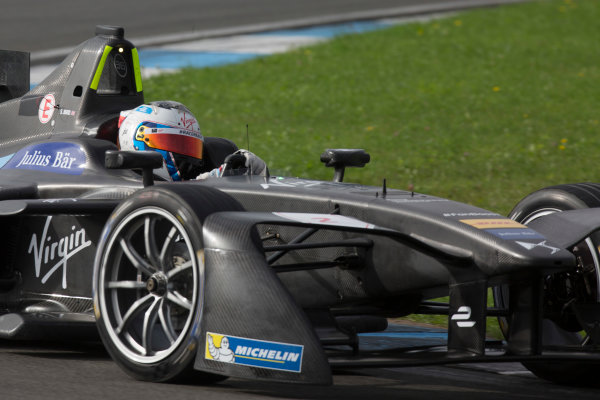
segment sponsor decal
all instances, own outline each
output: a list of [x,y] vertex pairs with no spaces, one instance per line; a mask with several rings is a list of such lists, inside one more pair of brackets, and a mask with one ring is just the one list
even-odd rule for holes
[[360,220],[340,215],[330,214],[295,213],[275,212],[272,214],[286,219],[309,224],[320,224],[344,227],[373,229],[375,226]]
[[318,187],[321,189],[350,190],[364,190],[364,188],[358,185],[354,185],[346,183],[342,183],[330,181],[323,181],[307,180],[295,178],[271,177],[268,183],[264,183],[260,185],[265,190],[271,187],[278,187],[305,188]]
[[136,140],[144,140],[144,134],[150,133],[165,134],[169,134],[178,133],[184,135],[202,139],[203,137],[201,133],[197,131],[183,129],[173,126],[160,124],[153,122],[148,121],[141,125],[136,133]]
[[62,288],[67,289],[67,272],[68,260],[73,256],[92,244],[91,240],[88,241],[85,228],[78,229],[74,224],[71,228],[71,233],[61,237],[52,237],[48,232],[52,220],[52,216],[48,216],[40,236],[35,233],[32,234],[28,249],[28,254],[33,254],[34,260],[36,278],[39,278],[43,271],[45,272],[41,279],[41,283],[45,284],[52,275],[62,268]]
[[39,103],[38,114],[39,121],[43,124],[45,124],[50,121],[53,115],[56,104],[54,94],[47,94]]
[[83,172],[86,162],[86,158],[85,154],[80,147],[72,143],[56,142],[50,142],[29,146],[19,150],[3,168],[12,169],[23,169],[36,170],[74,175],[79,175]]
[[423,199],[413,198],[412,197],[408,198],[401,198],[399,199],[386,197],[385,200],[397,203],[426,203],[441,202],[445,202],[449,201],[448,199],[438,198]]
[[260,185],[263,189],[268,189],[272,186],[289,187],[302,187],[306,188],[313,187],[322,186],[322,183],[317,181],[296,181],[284,182],[278,179],[271,179],[268,184],[264,183]]
[[513,228],[511,229],[486,229],[486,231],[502,239],[508,240],[527,239],[545,239],[545,237],[539,233],[531,229],[526,228],[522,229]]
[[301,373],[301,368],[303,349],[302,345],[291,344],[252,339],[207,332],[206,339],[205,359],[239,365]]
[[74,116],[76,113],[76,111],[67,109],[61,109],[63,108],[59,109],[59,113],[60,115],[69,116]]
[[144,105],[140,105],[142,106],[138,106],[135,110],[136,111],[147,114],[151,114],[152,112],[152,107]]
[[471,313],[471,308],[467,306],[461,306],[456,313],[452,315],[451,320],[456,322],[457,326],[463,328],[468,328],[473,327],[476,323],[476,321],[470,321]]
[[67,202],[67,203],[71,202],[75,202],[79,201],[75,198],[59,198],[57,199],[48,199],[41,201],[44,203],[52,204],[59,203],[63,203]]
[[551,252],[551,256],[562,249],[548,245],[546,240],[543,241],[538,243],[534,243],[517,241],[515,242],[528,250],[531,250],[538,247],[543,248],[549,249]]
[[181,123],[185,129],[192,131],[194,130],[194,126],[197,125],[197,122],[191,114],[187,115],[184,111],[181,118]]
[[545,239],[545,237],[539,233],[513,220],[505,218],[496,218],[492,219],[461,219],[460,222],[474,227],[478,229],[484,230],[489,233],[504,240],[535,239]]
[[117,73],[121,78],[125,78],[127,74],[128,70],[127,68],[127,64],[124,58],[121,54],[117,54],[114,58],[114,66]]
[[500,215],[496,213],[488,212],[469,212],[459,213],[451,212],[449,213],[443,213],[444,218],[445,217],[471,217],[490,216],[499,217]]
[[526,228],[526,226],[507,218],[498,218],[494,219],[463,219],[459,221],[463,223],[474,227],[480,229],[505,228]]
[[181,129],[180,128],[179,133],[188,136],[190,136],[202,139],[203,137],[201,133],[195,131],[189,130],[185,130]]

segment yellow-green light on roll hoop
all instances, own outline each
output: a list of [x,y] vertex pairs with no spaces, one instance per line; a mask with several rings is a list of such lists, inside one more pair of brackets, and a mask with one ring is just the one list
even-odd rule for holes
[[[105,63],[109,53],[112,51],[113,47],[107,45],[104,49],[102,56],[99,62],[92,81],[90,88],[94,90],[97,90]],[[135,82],[137,92],[142,92],[143,89],[142,84],[141,70],[140,66],[138,53],[136,48],[132,48],[131,52],[134,72]]]
[[140,66],[138,53],[136,48],[134,48],[130,51],[132,52],[132,57],[134,72],[135,79],[136,89],[137,92],[141,92],[143,90],[142,87],[142,83],[141,70]]
[[94,90],[97,90],[98,86],[101,76],[105,63],[107,57],[110,52],[113,48],[113,47],[107,45],[104,50],[93,78],[90,88]]

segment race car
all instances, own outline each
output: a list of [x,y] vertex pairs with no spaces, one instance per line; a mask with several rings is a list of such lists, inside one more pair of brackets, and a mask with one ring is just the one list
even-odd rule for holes
[[[332,369],[476,362],[520,361],[541,377],[561,382],[590,384],[600,363],[600,268],[597,231],[600,225],[600,184],[572,184],[543,189],[526,197],[507,218],[494,212],[438,197],[380,186],[368,186],[343,182],[346,167],[363,167],[371,157],[362,149],[327,149],[320,159],[335,171],[333,181],[231,173],[226,177],[177,183],[159,178],[163,158],[154,151],[120,151],[116,144],[119,112],[145,103],[136,48],[124,38],[123,27],[98,26],[94,37],[78,46],[47,78],[30,91],[27,53],[0,51],[0,209],[3,258],[0,262],[0,339],[100,338],[111,356],[128,374],[138,379],[161,382],[191,376],[199,382],[214,382],[229,377],[330,385]],[[370,351],[361,348],[360,334],[387,329],[387,319],[415,313],[448,315],[448,338],[445,346],[399,348]],[[206,157],[218,166],[236,146],[218,138],[205,138]],[[486,340],[486,318],[499,318],[505,337],[503,342]],[[488,305],[488,289],[493,288],[495,305]],[[448,295],[448,303],[431,300]]]

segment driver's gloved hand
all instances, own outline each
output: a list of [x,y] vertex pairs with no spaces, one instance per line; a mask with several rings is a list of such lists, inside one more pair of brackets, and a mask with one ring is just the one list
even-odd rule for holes
[[245,166],[248,170],[245,174],[252,175],[260,175],[264,176],[268,174],[268,169],[266,163],[259,157],[253,153],[249,151],[244,149],[240,149],[233,154],[239,154],[245,157]]
[[235,171],[239,171],[237,174],[242,175],[253,175],[268,176],[268,169],[266,163],[259,157],[247,150],[241,149],[228,156],[220,167],[216,168],[211,171],[200,174],[196,179],[205,179],[213,177],[220,177],[224,175],[236,175]]

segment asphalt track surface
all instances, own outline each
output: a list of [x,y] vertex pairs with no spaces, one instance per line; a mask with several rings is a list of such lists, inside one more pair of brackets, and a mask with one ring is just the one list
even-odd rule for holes
[[235,34],[337,22],[402,15],[408,15],[504,3],[518,2],[524,0],[147,0],[141,1],[107,0],[98,1],[86,0],[64,0],[42,1],[4,0],[0,3],[0,49],[27,51],[32,52],[32,63],[37,62],[45,51],[74,46],[93,35],[94,27],[99,24],[124,26],[126,36],[138,46],[181,40],[182,35],[196,35],[196,38]]
[[404,399],[431,400],[456,398],[461,400],[484,399],[538,399],[557,400],[572,399],[583,400],[600,398],[600,389],[574,388],[551,384],[534,377],[516,363],[500,364],[441,366],[406,368],[365,369],[334,372],[333,385],[324,387],[293,384],[283,384],[234,379],[207,386],[192,383],[164,384],[135,381],[120,370],[109,357],[100,343],[74,344],[7,342],[0,341],[0,398],[26,400],[32,399],[59,400],[80,399],[251,399]]
[[[135,381],[120,370],[107,354],[101,343],[52,343],[0,341],[0,399],[103,399],[166,398],[170,400],[185,399],[386,399],[447,399],[453,397],[464,399],[600,399],[600,389],[574,388],[555,385],[535,377],[518,364],[486,364],[335,371],[331,387],[280,384],[231,379],[215,385],[205,386],[192,383],[178,384],[158,384]],[[146,43],[174,40],[190,32],[198,37],[305,26],[314,23],[342,22],[350,19],[404,15],[456,6],[467,7],[493,0],[463,0],[455,1],[433,0],[251,0],[184,0],[129,2],[121,0],[89,1],[56,0],[52,2],[24,2],[20,0],[2,0],[0,15],[0,48],[33,51],[34,54],[76,44],[90,37],[96,24],[120,25],[126,27],[126,36],[139,45],[137,38],[152,38]]]

